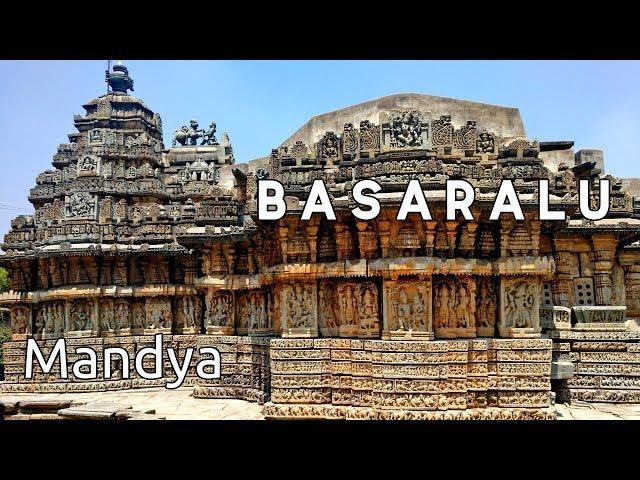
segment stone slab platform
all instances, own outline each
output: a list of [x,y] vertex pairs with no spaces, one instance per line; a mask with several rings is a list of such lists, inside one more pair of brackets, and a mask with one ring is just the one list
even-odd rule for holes
[[[254,402],[232,399],[199,399],[192,396],[193,388],[187,387],[171,390],[162,387],[110,392],[82,392],[70,394],[45,393],[39,394],[0,394],[0,405],[4,406],[6,420],[52,419],[157,420],[263,420],[262,407]],[[38,408],[38,404],[46,407],[46,409]],[[21,405],[29,407],[23,411]]]
[[[230,420],[234,419],[247,420],[260,420],[264,418],[261,406],[249,401],[229,399],[199,399],[191,396],[192,388],[186,387],[171,391],[164,388],[154,388],[113,392],[94,392],[67,394],[46,393],[42,394],[22,394],[0,395],[0,403],[6,408],[7,420],[22,420],[37,419],[44,420],[65,419],[60,415],[49,410],[42,410],[37,413],[17,413],[21,403],[30,407],[39,405],[59,406],[63,409],[77,411],[79,415],[75,417],[67,412],[67,418],[89,418],[80,416],[82,412],[102,409],[102,413],[115,413],[123,411],[138,412],[131,419],[140,420],[146,419],[189,420],[195,419],[212,420]],[[555,404],[558,420],[640,420],[640,405],[627,405],[604,403],[591,404],[577,401],[570,405],[562,404]],[[152,411],[156,413],[143,413]]]

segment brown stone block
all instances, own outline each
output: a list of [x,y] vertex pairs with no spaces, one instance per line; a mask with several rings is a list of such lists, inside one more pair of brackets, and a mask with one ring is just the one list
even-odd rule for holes
[[552,345],[552,339],[541,339],[493,339],[489,340],[489,348],[493,348],[497,350],[522,350],[545,349],[551,349]]
[[550,406],[550,392],[545,390],[546,391],[500,391],[498,394],[498,406],[503,407],[510,407],[537,408]]
[[448,341],[404,341],[396,340],[392,341],[380,340],[365,340],[365,348],[366,350],[368,345],[372,351],[377,352],[445,352],[449,351],[448,345]]
[[512,363],[497,363],[497,376],[525,376],[529,375],[534,376],[550,376],[551,372],[551,366],[550,362],[546,363],[535,363],[531,362],[527,363]]
[[352,390],[364,390],[371,391],[373,388],[373,379],[365,377],[351,377],[351,386]]
[[548,350],[497,350],[497,362],[551,362],[551,349]]
[[277,338],[270,340],[270,347],[272,351],[276,349],[309,349],[313,348],[314,344],[314,339],[283,339]]
[[575,367],[575,373],[583,375],[617,375],[640,376],[640,365],[635,364],[597,363],[589,363],[579,362]]
[[636,364],[640,363],[640,352],[590,352],[582,351],[580,354],[580,362],[601,363],[629,363]]

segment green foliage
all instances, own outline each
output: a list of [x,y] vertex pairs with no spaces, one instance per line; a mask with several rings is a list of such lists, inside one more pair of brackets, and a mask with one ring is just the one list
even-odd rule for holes
[[4,364],[3,363],[3,352],[2,345],[4,342],[11,341],[11,335],[12,337],[11,329],[10,327],[3,325],[0,324],[0,365]]
[[2,293],[8,291],[9,287],[9,278],[7,270],[4,268],[0,267],[0,293]]

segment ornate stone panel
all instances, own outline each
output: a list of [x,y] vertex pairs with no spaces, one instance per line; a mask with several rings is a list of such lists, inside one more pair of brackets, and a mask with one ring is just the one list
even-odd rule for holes
[[281,284],[279,293],[280,309],[280,320],[282,327],[282,336],[287,338],[306,337],[316,337],[318,332],[317,309],[317,288],[316,283],[308,283],[299,282]]
[[329,280],[321,280],[319,284],[319,326],[321,335],[327,337],[343,337],[378,338],[380,334],[380,328],[377,285],[373,282]]
[[404,278],[399,280],[384,280],[383,288],[384,294],[383,309],[384,307],[383,339],[434,339],[432,316],[431,279]]
[[206,330],[207,334],[232,335],[234,332],[234,313],[233,294],[229,291],[224,291],[208,290],[206,298],[206,310],[205,314]]
[[516,276],[512,277],[502,277],[500,284],[500,312],[499,335],[504,338],[539,337],[541,331],[539,314],[540,292],[540,280],[534,276]]
[[472,338],[476,336],[476,283],[470,276],[438,276],[433,279],[434,324],[435,336],[439,338]]

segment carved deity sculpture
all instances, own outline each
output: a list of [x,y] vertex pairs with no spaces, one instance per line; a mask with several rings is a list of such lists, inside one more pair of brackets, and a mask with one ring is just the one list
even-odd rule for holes
[[129,305],[127,301],[121,301],[116,304],[115,309],[115,326],[117,330],[128,329],[130,324],[129,317]]
[[476,336],[476,306],[475,283],[471,278],[462,276],[458,277],[447,276],[434,279],[435,325],[435,335],[440,338],[468,338]]
[[391,124],[391,135],[396,145],[401,147],[414,146],[418,146],[422,145],[422,140],[421,136],[422,132],[422,123],[418,112],[406,111],[392,117],[390,124]]
[[72,303],[70,312],[69,323],[69,331],[88,331],[93,329],[93,306],[91,302],[84,300],[77,300]]
[[492,278],[483,278],[478,281],[478,289],[476,315],[476,327],[478,336],[493,336],[495,328],[495,324],[497,313],[496,309],[497,307],[496,290]]
[[531,309],[534,304],[534,293],[526,282],[522,281],[513,285],[511,289],[507,291],[507,298],[508,302],[506,308],[507,319],[506,324],[507,327],[523,328],[528,328],[532,327]]
[[232,294],[228,292],[223,292],[209,297],[207,304],[207,327],[229,327],[233,328],[233,320],[232,309],[233,303]]
[[96,207],[95,197],[87,192],[76,192],[71,195],[66,197],[65,206],[65,214],[67,218],[91,218],[95,217]]
[[30,324],[31,322],[30,313],[30,309],[25,306],[19,306],[11,309],[11,323],[12,331],[14,335],[24,335],[31,332]]
[[281,316],[284,336],[295,336],[299,334],[305,336],[315,334],[317,327],[317,322],[315,314],[315,285],[299,283],[292,285],[288,284],[283,286],[281,299],[282,305]]

